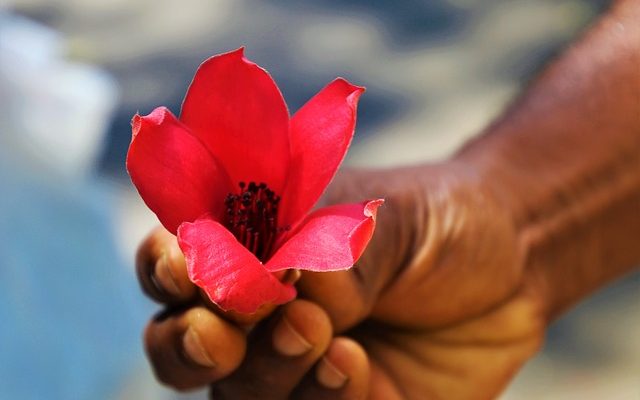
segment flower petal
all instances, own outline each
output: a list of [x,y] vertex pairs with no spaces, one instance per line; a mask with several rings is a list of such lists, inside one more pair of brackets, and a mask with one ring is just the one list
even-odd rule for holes
[[192,281],[206,292],[212,301],[225,310],[234,310],[241,313],[253,313],[262,305],[266,303],[281,304],[293,299],[296,293],[295,288],[289,284],[283,284],[264,268],[257,258],[238,242],[234,236],[222,225],[212,220],[206,219],[201,219],[191,223],[183,223],[178,230],[178,238],[179,244],[185,256],[189,276]]
[[170,231],[175,234],[178,226],[185,221],[192,221],[206,213],[218,216],[224,211],[224,199],[230,188],[229,180],[225,172],[200,141],[195,137],[164,107],[159,107],[146,116],[135,115],[132,121],[132,139],[127,156],[126,166],[132,181],[146,204],[158,217],[161,223]]
[[268,262],[265,267],[271,272],[292,268],[314,271],[331,271],[349,269],[362,254],[374,231],[377,208],[385,201],[381,199],[361,203],[331,206],[317,210],[308,216],[297,231],[282,245]]
[[244,57],[242,48],[231,52],[211,57],[200,65],[186,95],[182,108],[181,119],[205,144],[226,169],[235,186],[240,181],[266,182],[277,193],[282,193],[289,164],[288,113],[283,97],[273,80],[267,72]]
[[291,166],[290,176],[283,197],[281,224],[291,226],[306,214],[317,201],[333,177],[345,155],[354,133],[358,99],[365,89],[351,84],[342,78],[338,78],[329,84],[303,106],[293,117],[290,124]]

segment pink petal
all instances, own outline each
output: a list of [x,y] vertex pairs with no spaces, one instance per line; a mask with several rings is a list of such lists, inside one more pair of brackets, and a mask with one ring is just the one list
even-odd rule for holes
[[353,137],[355,126],[357,105],[360,95],[364,92],[364,88],[353,85],[339,77],[323,89],[303,106],[293,117],[290,124],[291,158],[292,167],[283,198],[281,222],[284,226],[291,226],[306,214],[317,201],[333,177],[344,157]]
[[185,221],[192,221],[206,213],[220,215],[224,210],[224,199],[230,187],[227,175],[200,141],[195,137],[164,107],[159,107],[146,116],[135,115],[132,121],[133,138],[128,151],[126,165],[131,179],[146,204],[158,217],[161,223],[170,231],[175,234],[178,226]]
[[314,271],[331,271],[349,269],[362,254],[374,231],[377,208],[385,201],[381,199],[356,204],[337,205],[320,209],[309,215],[301,225],[300,229],[296,232],[283,244],[266,264],[266,268],[271,272],[292,268]]
[[211,57],[200,65],[186,95],[182,108],[181,120],[202,140],[227,171],[235,186],[240,181],[266,182],[274,192],[281,194],[284,186],[290,157],[288,133],[288,111],[282,95],[273,80],[267,72],[244,57],[242,48],[232,52]]
[[268,303],[281,304],[293,299],[297,293],[292,285],[285,285],[268,272],[255,256],[242,246],[226,228],[213,220],[201,219],[191,223],[183,223],[178,230],[178,242],[185,255],[189,277],[195,284],[204,289],[212,301],[225,310],[234,310],[241,313],[249,314],[254,312],[262,305]]

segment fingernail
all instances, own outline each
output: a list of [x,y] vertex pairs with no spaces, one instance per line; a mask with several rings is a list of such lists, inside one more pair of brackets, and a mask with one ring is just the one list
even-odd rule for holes
[[343,373],[336,367],[324,356],[316,369],[316,378],[320,384],[328,388],[333,389],[338,389],[344,386],[347,380],[347,376]]
[[300,270],[296,269],[289,269],[291,270],[286,270],[286,272],[283,277],[282,276],[281,282],[285,284],[292,284],[296,283],[301,276],[301,274]]
[[160,290],[168,293],[175,296],[179,296],[181,293],[176,281],[169,266],[168,254],[165,251],[161,256],[156,262],[153,279],[154,283]]
[[190,326],[183,337],[183,348],[185,353],[188,358],[197,364],[204,367],[211,368],[215,367],[215,364],[203,346],[198,333]]
[[287,356],[298,356],[303,354],[312,349],[312,345],[299,333],[292,326],[284,315],[274,330],[272,339],[274,348],[280,353]]

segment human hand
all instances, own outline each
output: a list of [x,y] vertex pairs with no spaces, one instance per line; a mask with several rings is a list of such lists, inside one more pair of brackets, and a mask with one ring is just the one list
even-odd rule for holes
[[155,230],[140,248],[137,261],[140,280],[145,291],[153,298],[168,305],[167,310],[149,323],[145,335],[146,349],[158,379],[181,390],[212,384],[213,398],[249,399],[292,398],[315,399],[363,398],[380,399],[427,398],[468,399],[495,398],[519,368],[539,347],[546,322],[543,298],[536,279],[525,272],[517,238],[508,211],[499,206],[489,188],[477,181],[471,172],[456,164],[378,171],[346,171],[337,177],[323,200],[328,203],[343,203],[355,199],[385,197],[385,205],[379,212],[375,237],[356,267],[347,271],[303,274],[297,285],[300,298],[278,309],[250,331],[203,301],[187,277],[185,264],[174,237],[162,229]]

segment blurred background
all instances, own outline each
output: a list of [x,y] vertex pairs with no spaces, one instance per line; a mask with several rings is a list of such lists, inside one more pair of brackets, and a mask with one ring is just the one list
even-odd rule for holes
[[[368,88],[361,101],[356,139],[346,163],[353,165],[383,166],[443,159],[497,115],[539,69],[578,35],[607,5],[605,1],[587,0],[486,1],[460,0],[261,0],[110,0],[0,0],[0,399],[203,399],[202,393],[178,395],[159,386],[152,377],[141,349],[141,330],[155,307],[139,293],[133,270],[134,247],[157,221],[141,202],[126,176],[124,161],[130,138],[130,118],[138,111],[144,115],[160,104],[178,112],[184,93],[199,63],[209,56],[245,45],[247,57],[269,70],[281,88],[292,112],[338,74]],[[635,274],[598,293],[551,327],[545,347],[504,393],[502,399],[640,399],[640,274]]]

